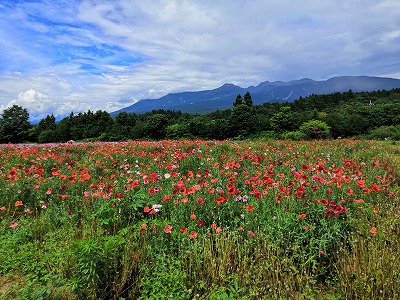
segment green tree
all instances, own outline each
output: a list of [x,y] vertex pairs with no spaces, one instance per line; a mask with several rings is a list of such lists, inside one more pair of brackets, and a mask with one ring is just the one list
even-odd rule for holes
[[236,97],[235,102],[233,104],[234,107],[236,107],[242,104],[243,104],[243,99],[241,95],[239,93]]
[[34,128],[37,136],[37,142],[41,143],[56,142],[57,140],[57,136],[56,129],[57,127],[54,115],[52,114],[53,115],[48,115],[43,119],[41,119],[37,126]]
[[43,120],[42,118],[38,124],[38,129],[39,131],[48,130],[55,130],[56,128],[56,121],[54,116],[53,114],[51,115],[47,115]]
[[146,136],[153,139],[160,139],[165,137],[165,130],[168,125],[169,120],[165,115],[161,114],[154,114],[149,116],[145,124],[144,129]]
[[253,103],[251,95],[248,91],[244,94],[244,104],[246,104],[248,106],[253,106]]
[[109,135],[109,133],[110,133],[114,123],[114,119],[112,118],[108,112],[99,110],[94,113],[92,117],[93,121],[90,125],[87,131],[87,136],[84,138],[96,138]]
[[38,138],[37,138],[39,143],[47,143],[54,142],[58,141],[57,131],[55,130],[44,130],[39,133]]
[[246,137],[250,134],[254,132],[255,128],[255,120],[254,115],[255,117],[254,109],[244,104],[243,104],[234,108],[232,113],[229,118],[230,130],[230,135],[233,137]]
[[136,125],[137,121],[136,119],[136,115],[132,113],[122,112],[120,112],[115,118],[113,126],[110,134],[111,138],[110,139],[115,141],[119,141],[131,139],[133,138],[133,134],[132,133],[133,129]]
[[288,131],[292,131],[294,128],[294,123],[293,114],[290,106],[282,106],[279,112],[273,116],[270,120],[272,129],[276,132],[279,133],[283,133]]
[[56,131],[57,142],[66,142],[72,139],[71,132],[71,127],[74,121],[74,119],[75,117],[73,112],[67,117],[63,119],[57,124]]
[[1,115],[0,122],[0,142],[20,143],[25,141],[29,130],[31,127],[29,120],[29,114],[27,109],[17,105],[13,105],[12,107],[5,109]]
[[183,124],[175,124],[167,126],[165,131],[166,133],[166,137],[169,139],[177,139],[188,138],[189,133],[188,126],[189,125]]

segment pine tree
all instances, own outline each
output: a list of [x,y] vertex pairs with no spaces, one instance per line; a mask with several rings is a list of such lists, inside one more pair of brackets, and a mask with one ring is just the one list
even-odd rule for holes
[[234,103],[233,104],[234,107],[236,107],[242,104],[243,104],[243,99],[241,95],[239,93],[236,97],[236,99]]
[[252,99],[251,94],[247,91],[244,96],[244,104],[248,106],[253,106],[253,102]]

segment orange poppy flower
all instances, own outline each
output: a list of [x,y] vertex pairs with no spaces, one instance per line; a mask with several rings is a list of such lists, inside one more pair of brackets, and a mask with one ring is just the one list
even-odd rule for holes
[[197,238],[198,235],[197,234],[195,231],[191,231],[189,235],[190,240],[191,239],[193,239]]
[[165,228],[164,233],[169,234],[172,230],[172,226],[170,225],[166,225]]

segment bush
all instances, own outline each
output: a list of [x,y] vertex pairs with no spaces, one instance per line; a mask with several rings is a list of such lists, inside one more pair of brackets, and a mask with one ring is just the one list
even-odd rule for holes
[[369,139],[382,140],[388,139],[393,140],[400,140],[400,125],[396,125],[398,126],[382,126],[372,130],[371,129],[370,133],[365,137]]
[[301,124],[299,130],[305,135],[306,139],[325,139],[330,137],[331,136],[330,132],[330,128],[325,122],[318,120],[311,120]]
[[293,132],[288,132],[282,135],[283,140],[284,139],[297,140],[302,140],[306,139],[306,135],[303,132],[299,131],[295,131]]

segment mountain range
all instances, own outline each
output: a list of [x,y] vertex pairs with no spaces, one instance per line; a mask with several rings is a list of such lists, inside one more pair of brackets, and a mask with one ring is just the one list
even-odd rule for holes
[[160,109],[167,110],[172,110],[190,113],[208,113],[217,110],[232,108],[237,95],[238,94],[244,95],[247,91],[250,92],[254,104],[262,104],[268,102],[290,102],[300,98],[309,96],[313,94],[328,94],[338,92],[346,92],[351,89],[354,92],[366,92],[378,90],[390,90],[394,88],[400,88],[400,79],[387,78],[383,77],[357,76],[342,76],[338,77],[334,77],[324,81],[318,81],[307,78],[286,82],[278,81],[272,82],[266,81],[261,83],[256,86],[250,86],[245,88],[232,84],[225,84],[215,89],[191,92],[187,92],[171,93],[157,99],[143,99],[130,106],[111,113],[112,117],[121,112],[134,113],[138,114]]

